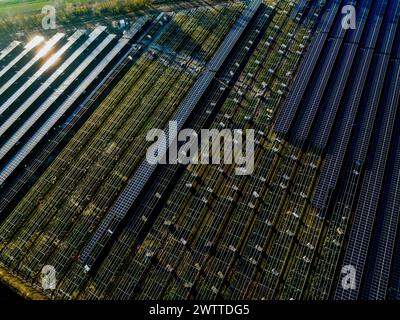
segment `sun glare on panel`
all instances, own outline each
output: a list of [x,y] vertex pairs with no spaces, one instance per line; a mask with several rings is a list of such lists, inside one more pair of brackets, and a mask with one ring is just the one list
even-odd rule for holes
[[55,43],[56,43],[66,34],[60,33],[59,33],[54,36],[54,37],[47,41],[45,45],[43,47],[38,53],[37,56],[40,58],[44,56],[54,47]]
[[40,36],[36,36],[24,47],[27,48],[31,48],[36,46],[40,43],[44,41],[44,37]]
[[58,60],[59,56],[55,55],[54,55],[50,57],[46,62],[45,66],[48,68],[51,66]]

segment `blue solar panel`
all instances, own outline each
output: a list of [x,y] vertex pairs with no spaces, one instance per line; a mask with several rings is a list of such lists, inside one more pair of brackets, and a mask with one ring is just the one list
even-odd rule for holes
[[310,80],[312,76],[323,48],[336,15],[337,15],[341,1],[333,1],[329,3],[329,7],[320,21],[316,35],[314,36],[302,64],[301,65],[291,89],[287,97],[274,125],[274,130],[281,134],[287,134],[289,131]]
[[[392,245],[392,240],[391,235],[395,235],[395,249],[393,253],[393,261],[391,264],[391,269],[388,287],[387,298],[394,300],[400,300],[400,236],[399,229],[395,230],[399,218],[398,211],[400,207],[400,192],[399,194],[400,186],[400,130],[397,125],[397,133],[393,140],[398,142],[396,143],[392,153],[396,156],[393,162],[393,170],[388,172],[394,174],[390,176],[390,189],[388,199],[383,208],[383,211],[387,220],[391,226],[387,226],[390,237],[387,238],[386,242],[388,246]],[[397,118],[397,124],[400,119],[400,112]]]
[[[17,108],[9,118],[1,125],[0,130],[0,135],[4,134],[5,131],[27,110],[55,81],[64,74],[64,73],[72,64],[98,37],[101,33],[105,31],[106,27],[97,27],[89,36],[89,38],[76,50],[69,56],[67,60],[63,62],[59,68],[55,71],[52,74],[39,88],[35,90],[23,104]],[[13,94],[5,103],[0,106],[0,114],[4,113],[12,104],[16,98]],[[20,89],[24,89],[25,85],[20,88]],[[58,88],[58,92],[63,89]],[[16,94],[19,92],[17,90]]]
[[383,19],[388,0],[384,0],[380,1],[373,1],[372,8],[370,12],[372,19],[368,19],[366,33],[365,31],[361,40],[361,47],[366,48],[374,48],[376,44]]
[[322,109],[317,118],[311,141],[311,145],[322,150],[326,147],[336,115],[338,109],[345,89],[357,49],[358,44],[344,44],[336,66],[332,76],[332,81],[330,82],[330,86],[327,90],[327,95],[322,105]]
[[[343,16],[340,11],[339,13],[334,21],[330,35],[331,38],[344,38],[346,35],[350,30],[347,30],[342,27],[342,20]],[[346,0],[348,1],[344,1],[341,6],[342,7],[346,5],[350,5],[355,6],[357,2],[360,3],[360,0],[359,1],[353,0]]]
[[[54,63],[54,61],[58,60],[84,33],[82,30],[78,30],[70,37],[68,42],[58,51],[48,59],[40,69],[34,74],[20,87],[0,106],[0,114],[4,113],[22,94],[50,68]],[[0,136],[4,134],[4,130],[0,129]],[[48,84],[45,88],[49,88]],[[31,101],[33,99],[28,99]],[[36,93],[37,96],[37,90]]]
[[364,162],[365,160],[368,149],[370,137],[371,137],[380,96],[379,92],[381,92],[389,60],[389,57],[385,55],[374,55],[370,70],[371,74],[369,81],[370,85],[365,87],[365,93],[363,103],[364,107],[362,111],[359,125],[359,129],[354,140],[354,147],[350,156],[354,162]]
[[5,83],[0,87],[0,95],[1,95],[5,92],[19,79],[32,67],[45,56],[48,52],[50,50],[64,37],[64,33],[57,33],[57,34],[53,36],[50,40],[46,42],[43,48],[26,64]]
[[320,33],[313,39],[304,61],[300,68],[288,96],[285,101],[281,111],[278,116],[277,120],[274,125],[274,130],[282,134],[286,134],[288,133],[298,109],[303,96],[305,92],[316,65],[326,39],[327,35],[323,33]]
[[392,56],[397,59],[400,59],[400,27],[398,27],[397,30],[392,50]]
[[376,48],[376,52],[384,54],[390,54],[393,43],[398,25],[400,14],[400,1],[391,1],[387,9],[387,13],[383,20],[383,25],[380,31],[386,36],[380,37],[379,36]]

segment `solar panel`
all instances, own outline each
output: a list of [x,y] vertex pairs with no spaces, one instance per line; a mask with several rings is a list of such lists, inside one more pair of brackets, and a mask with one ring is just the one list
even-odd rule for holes
[[[110,81],[113,76],[111,75],[119,69],[120,71],[126,64],[126,58],[130,56],[132,53],[137,52],[138,48],[139,47],[131,46],[127,51],[108,73],[97,86],[94,92],[96,92],[102,88],[106,82]],[[151,19],[147,17],[143,17],[136,22],[128,32],[128,33],[123,36],[123,38],[127,38],[131,39],[137,35],[141,31],[143,26]],[[69,117],[62,126],[62,128],[66,127],[79,112],[83,106],[85,106],[89,101],[93,99],[93,95],[91,94],[82,102],[78,108],[74,110],[72,114]],[[164,16],[163,14],[159,16]]]
[[400,16],[400,1],[391,1],[388,7],[387,12],[388,13],[383,22],[384,24],[381,32],[386,36],[378,38],[378,43],[376,47],[376,52],[384,54],[390,54],[391,49],[393,44]]
[[[225,39],[221,45],[215,53],[208,65],[208,69],[212,71],[218,70],[227,57],[227,56],[242,34],[245,28],[260,6],[262,2],[261,0],[253,0],[249,5],[249,6],[243,14],[243,15],[233,26],[230,32]],[[244,21],[247,24],[243,24]]]
[[340,6],[342,1],[340,0],[336,0],[329,3],[330,8],[329,6],[321,19],[317,29],[318,31],[316,32],[329,33],[333,24],[335,16],[337,15]]
[[[376,231],[372,240],[372,250],[371,248],[369,271],[366,278],[366,294],[373,299],[384,299],[386,295],[389,280],[392,257],[394,250],[398,221],[398,208],[395,201],[399,202],[398,192],[397,188],[399,183],[399,158],[397,154],[395,157],[396,164],[386,162],[393,159],[388,157],[390,144],[392,140],[392,134],[395,122],[397,108],[400,98],[400,61],[392,61],[389,67],[390,72],[386,82],[384,99],[381,105],[386,107],[380,129],[380,137],[376,145],[376,150],[374,162],[372,164],[373,171],[376,174],[374,183],[376,188],[382,185],[385,168],[392,169],[392,175],[387,176],[390,177],[385,189],[379,193],[383,197],[381,200],[382,208],[378,209],[377,205],[372,209],[377,213],[379,221],[376,225]],[[368,230],[367,236],[371,236],[373,230]],[[378,198],[378,192],[371,196]],[[397,127],[395,132],[399,133]]]
[[[123,259],[124,255],[112,254],[120,250],[121,246],[126,246],[139,233],[145,222],[147,217],[153,212],[155,203],[154,198],[154,193],[157,199],[168,187],[170,181],[178,169],[177,165],[172,167],[164,167],[161,175],[152,176],[151,190],[146,189],[144,197],[140,202],[140,206],[135,211],[135,215],[131,216],[127,228],[123,230],[124,234],[117,240],[116,246],[112,248],[112,252],[106,257],[107,261],[103,263],[101,269],[105,274],[100,271],[96,275],[96,283],[100,285],[97,288],[101,291],[102,286],[104,279],[109,277],[119,271],[112,267],[103,269],[104,265],[108,265],[110,256],[115,264],[115,259]],[[224,62],[223,73],[219,77],[228,83],[234,77],[231,73],[233,65],[238,67],[245,57],[238,52],[230,56],[228,66],[226,61]],[[216,107],[215,103],[223,93],[220,91],[218,86],[210,86],[211,92],[207,93],[205,101],[200,104],[196,109],[196,113],[199,112],[198,107],[211,112],[212,109]],[[246,38],[251,34],[256,37],[258,33],[256,27],[265,21],[262,14],[259,14],[251,29],[246,34]],[[193,128],[201,128],[209,118],[209,112],[205,112],[200,117],[196,117],[195,123],[190,125]],[[158,182],[154,184],[153,179],[156,179]],[[117,241],[123,238],[123,241]]]
[[390,284],[388,290],[388,300],[396,301],[400,300],[400,246],[399,239],[397,239],[395,253],[393,257],[393,268],[391,271],[390,280]]
[[[66,44],[46,61],[46,63],[31,77],[10,97],[0,107],[0,115],[11,106],[26,90],[46,72],[70,47],[84,34],[84,31],[78,30],[71,36]],[[2,135],[3,131],[1,134]]]
[[7,48],[3,49],[0,53],[0,61],[4,59],[7,56],[16,48],[22,43],[18,41],[13,41]]
[[371,84],[365,95],[365,104],[360,122],[361,124],[357,135],[354,141],[355,145],[351,157],[356,162],[364,162],[365,160],[374,123],[380,96],[389,60],[389,56],[383,55],[376,55],[375,53],[371,67],[372,76],[373,76]]
[[374,1],[374,3],[371,14],[375,18],[371,19],[368,19],[367,29],[362,38],[361,43],[361,47],[366,48],[374,48],[376,44],[383,19],[388,0],[384,0],[380,1]]
[[[393,163],[393,170],[388,174],[393,173],[393,175],[387,175],[391,177],[391,181],[389,193],[387,199],[388,200],[383,207],[387,221],[384,225],[391,224],[387,226],[389,237],[388,236],[385,244],[389,247],[388,250],[390,253],[392,242],[392,237],[396,237],[394,241],[395,246],[392,259],[389,281],[387,293],[387,298],[391,300],[400,300],[400,232],[393,232],[398,224],[399,219],[400,195],[399,191],[400,189],[400,136],[399,129],[397,126],[397,132],[394,138],[395,140],[397,137],[397,143],[393,149],[393,153],[395,156]],[[387,247],[384,245],[382,251]],[[399,120],[399,115],[397,120]],[[383,259],[384,262],[387,262]]]
[[[342,20],[343,16],[341,15],[340,14],[333,24],[331,29],[330,38],[344,38],[349,30],[344,29],[342,25]],[[348,5],[356,6],[356,0],[353,0],[349,1],[345,1],[345,4]],[[358,8],[357,7],[356,12],[358,12]],[[359,1],[358,1],[359,3],[361,2]],[[357,28],[358,30],[358,25]]]
[[143,28],[146,23],[151,20],[149,17],[142,17],[138,19],[127,32],[126,31],[122,37],[124,39],[128,39],[129,41],[139,33]]
[[57,34],[53,36],[35,56],[22,68],[13,76],[2,86],[0,88],[0,95],[2,94],[8,89],[27,71],[37,62],[45,56],[48,52],[55,45],[63,38],[65,34],[61,33],[57,33]]
[[[82,253],[80,259],[81,263],[86,263],[88,269],[94,263],[98,255],[116,229],[120,222],[126,215],[147,183],[157,166],[151,165],[145,160],[139,167],[114,205],[107,214],[96,231],[94,235]],[[259,8],[262,1],[255,0],[248,6],[224,40],[207,66],[206,70],[198,79],[185,99],[181,104],[173,119],[178,122],[178,131],[182,128],[190,115],[214,77],[216,72],[221,66],[252,18]],[[159,145],[160,154],[167,152],[165,145]],[[167,142],[168,146],[172,141]],[[168,132],[168,128],[164,131]],[[111,233],[106,231],[111,230]]]
[[363,298],[371,300],[385,300],[387,297],[389,283],[390,278],[395,278],[392,271],[397,274],[396,267],[391,265],[395,255],[396,238],[399,222],[398,208],[400,207],[400,148],[399,130],[397,127],[397,133],[394,138],[398,141],[392,152],[392,156],[388,160],[388,170],[386,174],[385,188],[382,192],[383,198],[381,201],[382,205],[378,212],[379,216],[379,220],[377,223],[377,229],[373,239],[370,257],[368,263],[368,270],[365,276],[365,287],[363,291]]
[[[4,134],[19,117],[52,85],[67,69],[98,37],[107,27],[98,27],[90,34],[88,39],[77,50],[73,52],[67,60],[34,92],[32,94],[8,119],[0,126],[0,136]],[[6,102],[5,104],[0,106],[0,114],[4,113],[4,112],[11,104]],[[57,91],[59,96],[66,88],[60,86]]]

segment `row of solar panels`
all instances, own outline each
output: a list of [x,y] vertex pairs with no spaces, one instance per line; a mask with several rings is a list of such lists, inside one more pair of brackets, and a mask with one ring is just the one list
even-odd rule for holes
[[[313,74],[311,71],[315,70],[319,72],[321,67],[317,67],[317,62],[321,60],[319,57],[323,49],[329,34],[331,32],[330,38],[334,41],[339,41],[343,40],[347,43],[357,43],[361,41],[360,48],[369,48],[377,42],[379,26],[382,22],[385,11],[387,1],[373,3],[369,0],[365,0],[356,2],[357,22],[357,29],[345,32],[341,25],[342,17],[340,9],[342,5],[354,2],[334,1],[330,3],[330,7],[326,12],[318,29],[317,34],[314,38],[303,63],[296,78],[288,97],[285,101],[284,107],[275,124],[275,131],[282,135],[287,135],[292,126],[306,89]],[[306,120],[298,125],[298,129],[303,131],[295,138],[302,140],[306,139],[305,134],[309,129],[309,114],[313,112],[315,107],[309,106],[310,111],[304,116]],[[392,28],[388,27],[387,33],[390,37],[386,42],[380,41],[383,53],[387,52],[387,47],[390,40],[393,41],[394,35]],[[397,25],[395,22],[398,15],[397,11],[392,9],[393,15],[387,19],[391,21],[390,26]],[[363,32],[366,23],[367,30]],[[368,16],[375,18],[367,19]],[[372,13],[370,11],[372,4]]]
[[[79,45],[79,41],[84,37],[85,32],[81,30],[76,31],[61,48],[53,54],[47,54],[65,35],[58,33],[50,39],[36,55],[5,82],[0,89],[0,98],[5,96],[4,102],[0,106],[0,115],[3,115],[3,120],[0,126],[0,138],[7,133],[7,138],[0,146],[0,186],[14,172],[64,115],[68,113],[89,86],[93,84],[102,72],[107,69],[146,23],[148,18],[138,20],[133,26],[134,27],[116,42],[116,35],[106,33],[106,27],[100,26],[90,33],[86,40]],[[25,50],[21,53],[0,71],[0,80],[10,73],[11,68],[20,60],[21,54],[25,55],[44,40],[40,37],[36,37],[27,45]],[[23,75],[34,68],[45,56],[44,63],[29,77],[19,87],[16,83],[18,79],[23,79]],[[48,78],[44,82],[38,83],[48,74]],[[6,95],[10,88],[13,94]]]

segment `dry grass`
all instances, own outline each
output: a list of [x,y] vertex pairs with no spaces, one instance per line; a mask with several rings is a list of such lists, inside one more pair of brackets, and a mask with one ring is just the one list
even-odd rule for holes
[[46,297],[42,294],[38,292],[33,289],[16,277],[8,272],[0,266],[0,282],[4,283],[6,286],[11,288],[12,290],[25,299],[32,300],[46,300]]

